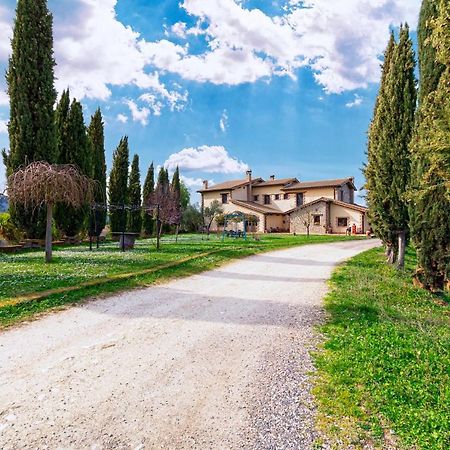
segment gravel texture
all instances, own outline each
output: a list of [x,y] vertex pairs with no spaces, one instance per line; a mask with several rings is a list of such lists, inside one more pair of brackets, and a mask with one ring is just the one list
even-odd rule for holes
[[323,318],[321,302],[327,288],[326,282],[336,264],[380,243],[368,240],[299,247],[253,257],[192,277],[95,301],[57,313],[0,334],[0,449],[239,449],[311,449],[314,438],[314,408],[309,377],[313,367],[309,353],[318,340],[313,327]]

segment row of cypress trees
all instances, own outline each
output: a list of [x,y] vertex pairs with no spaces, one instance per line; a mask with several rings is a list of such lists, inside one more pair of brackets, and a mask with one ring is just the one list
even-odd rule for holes
[[364,169],[370,218],[373,228],[383,241],[387,249],[388,260],[400,268],[404,267],[405,245],[411,237],[417,249],[419,266],[417,274],[423,284],[430,289],[443,289],[449,279],[450,229],[450,85],[450,6],[446,0],[423,0],[419,26],[419,68],[420,72],[419,101],[418,106],[415,73],[416,62],[407,24],[401,28],[398,43],[392,33],[385,53],[380,90],[376,102],[373,119],[369,128],[368,151],[368,162]]
[[110,224],[112,233],[125,231],[143,234],[149,236],[155,232],[154,218],[143,207],[150,199],[158,186],[170,186],[180,200],[179,209],[185,209],[187,205],[183,199],[189,200],[189,196],[183,195],[183,191],[178,167],[174,173],[170,184],[168,169],[162,167],[159,171],[155,186],[155,173],[153,162],[148,169],[143,187],[141,189],[140,178],[139,156],[135,154],[129,171],[129,150],[128,137],[124,136],[121,140],[113,155],[113,162],[109,180]]

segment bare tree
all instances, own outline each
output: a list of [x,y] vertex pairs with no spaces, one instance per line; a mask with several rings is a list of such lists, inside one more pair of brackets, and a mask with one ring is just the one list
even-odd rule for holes
[[160,241],[164,225],[176,225],[180,223],[182,212],[179,206],[179,197],[169,184],[159,184],[154,191],[148,198],[144,199],[144,208],[147,213],[153,215],[156,221],[157,250],[160,250]]
[[47,210],[47,215],[45,245],[45,262],[52,262],[52,231],[53,209],[56,203],[63,203],[77,208],[85,205],[93,199],[95,182],[82,174],[77,167],[70,165],[52,165],[46,162],[34,162],[29,165],[18,169],[8,179],[8,194],[12,203],[36,208],[46,204]]

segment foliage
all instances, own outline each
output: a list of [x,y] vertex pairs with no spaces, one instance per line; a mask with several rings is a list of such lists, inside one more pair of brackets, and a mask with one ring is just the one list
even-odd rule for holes
[[[80,169],[81,173],[91,178],[93,174],[92,165],[92,147],[89,141],[83,115],[82,104],[74,99],[67,114],[68,90],[66,96],[63,95],[57,109],[60,114],[56,114],[59,121],[57,131],[59,150],[58,160],[59,164],[68,164],[75,165]],[[89,210],[84,204],[80,207],[74,207],[68,204],[58,204],[55,210],[55,219],[57,227],[67,236],[75,236],[79,234],[85,224],[88,217]],[[62,120],[66,113],[66,123]]]
[[131,208],[140,208],[133,211],[133,209],[128,212],[128,231],[138,233],[140,233],[142,228],[142,210],[140,209],[142,205],[140,177],[139,160],[139,156],[136,154],[133,159],[129,178],[128,193],[128,201]]
[[204,223],[206,227],[208,235],[209,235],[210,231],[210,229],[215,218],[220,215],[224,213],[223,207],[222,206],[219,201],[215,200],[210,204],[210,205],[203,210]]
[[396,271],[390,266],[383,264],[381,249],[375,249],[355,257],[335,272],[332,278],[332,289],[325,302],[329,319],[322,329],[326,338],[323,348],[315,357],[318,371],[314,393],[319,404],[318,419],[320,429],[337,448],[398,448],[440,450],[448,449],[449,383],[448,363],[450,358],[449,306],[442,299],[411,285],[410,278],[415,261],[414,251],[408,250],[406,257],[406,273]]
[[181,185],[179,168],[177,167],[173,175],[171,186],[171,189],[173,197],[174,205],[173,204],[174,209],[174,213],[176,217],[174,224],[175,225],[179,226],[181,222],[182,216],[182,212],[183,210],[181,200]]
[[423,0],[421,9],[418,29],[419,59],[420,82],[419,95],[421,104],[429,94],[436,90],[441,75],[445,68],[443,64],[437,61],[436,50],[432,42],[432,35],[434,27],[434,22],[438,15],[438,6],[439,0]]
[[350,239],[338,236],[314,236],[308,241],[302,236],[288,236],[274,235],[262,236],[260,241],[249,240],[237,242],[233,241],[223,242],[219,239],[202,240],[203,235],[186,235],[179,238],[178,245],[173,238],[164,238],[164,245],[159,253],[154,251],[155,239],[138,241],[133,251],[122,253],[117,243],[103,244],[99,250],[90,251],[87,245],[55,248],[53,265],[44,265],[39,251],[32,250],[16,254],[0,254],[0,302],[29,294],[67,287],[79,286],[83,283],[100,278],[106,278],[118,274],[131,273],[177,261],[187,256],[200,254],[209,251],[218,250],[215,254],[186,263],[181,264],[175,268],[163,269],[151,275],[131,277],[125,280],[108,282],[94,288],[82,287],[74,292],[56,293],[42,300],[9,306],[0,306],[0,327],[25,319],[37,313],[66,304],[104,293],[130,289],[173,277],[185,276],[213,268],[228,261],[257,253],[310,243],[338,242]]
[[[152,195],[154,191],[155,184],[154,169],[154,165],[152,162],[147,173],[143,188],[143,204],[148,204],[149,200]],[[146,236],[150,236],[153,234],[154,224],[154,220],[152,216],[147,211],[143,210],[142,215],[142,219],[143,231]]]
[[417,277],[424,286],[432,290],[443,290],[450,279],[450,89],[450,7],[448,3],[442,2],[437,20],[433,21],[434,31],[430,39],[435,47],[435,54],[444,70],[434,91],[429,92],[420,105],[416,130],[411,145],[413,174],[410,192],[412,215],[411,225],[413,239],[418,251],[418,266]]
[[12,221],[9,213],[0,213],[0,238],[5,240],[9,242],[18,242],[23,236],[23,234]]
[[198,205],[189,205],[184,209],[182,218],[181,227],[182,231],[187,232],[197,232],[203,224],[203,217]]
[[109,188],[109,201],[112,206],[110,213],[110,223],[112,232],[120,232],[125,230],[127,217],[125,209],[121,210],[120,208],[128,203],[128,178],[129,156],[128,139],[126,136],[121,139],[119,144],[113,155],[113,165],[110,173]]
[[[107,203],[107,194],[106,167],[105,154],[104,131],[104,125],[100,107],[91,118],[90,124],[88,128],[88,134],[92,147],[92,178],[98,183],[98,188],[95,193],[94,201],[96,204],[103,205]],[[92,236],[99,236],[106,224],[106,220],[107,214],[106,209],[99,209],[91,213],[89,231]]]
[[[408,26],[401,28],[399,41],[397,45],[392,34],[386,52],[381,85],[375,108],[374,116],[369,131],[368,154],[368,163],[365,169],[367,196],[371,223],[375,231],[381,238],[386,246],[396,249],[395,236],[406,234],[409,228],[409,217],[406,193],[410,179],[410,160],[409,145],[413,131],[416,100],[416,84],[414,74],[415,61]],[[401,267],[404,254],[399,254],[398,260]]]
[[[53,109],[56,99],[56,92],[54,88],[53,19],[48,9],[46,0],[18,0],[16,10],[16,16],[11,44],[12,50],[6,77],[10,102],[10,117],[9,126],[10,150],[8,155],[4,150],[3,156],[8,176],[18,168],[31,162],[41,160],[53,163],[57,161],[56,145],[54,129],[54,113]],[[28,210],[21,207],[10,208],[12,221],[27,233],[28,237],[42,237],[45,231],[45,220],[44,213],[38,209]]]

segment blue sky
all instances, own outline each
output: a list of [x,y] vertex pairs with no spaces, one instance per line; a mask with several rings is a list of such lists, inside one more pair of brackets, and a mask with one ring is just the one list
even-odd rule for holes
[[[48,0],[54,14],[57,87],[59,91],[68,86],[84,106],[86,120],[99,105],[105,117],[108,165],[121,135],[129,135],[130,151],[141,156],[141,171],[145,172],[151,161],[172,168],[179,164],[187,184],[195,191],[203,178],[214,182],[242,177],[245,170],[250,167],[256,176],[298,177],[303,180],[355,176],[359,187],[364,183],[360,170],[365,157],[366,135],[378,87],[380,56],[387,42],[389,30],[408,20],[414,36],[421,0],[316,0],[305,2],[297,0],[181,0]],[[0,9],[0,72],[6,69],[15,0],[3,0]],[[8,109],[5,81],[0,78],[0,147],[8,147],[6,128]],[[5,185],[4,169],[0,166],[0,187]]]

